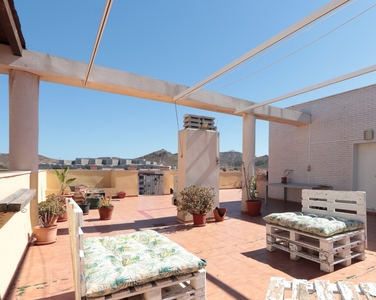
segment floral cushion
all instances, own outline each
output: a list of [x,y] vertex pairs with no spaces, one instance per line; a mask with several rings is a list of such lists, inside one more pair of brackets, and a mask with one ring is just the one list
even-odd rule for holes
[[165,237],[152,230],[146,230],[128,234],[102,237],[88,238],[84,239],[85,270],[86,288],[86,295],[89,297],[99,296],[113,293],[127,287],[142,284],[159,279],[169,277],[173,275],[181,275],[196,271],[206,266],[205,262],[191,253],[187,252],[184,248]]
[[284,213],[273,213],[268,215],[263,218],[268,223],[285,227],[325,237],[333,236],[333,235],[346,232],[365,228],[362,221],[344,219],[339,217],[335,217],[329,216],[312,214],[299,212],[286,212]]

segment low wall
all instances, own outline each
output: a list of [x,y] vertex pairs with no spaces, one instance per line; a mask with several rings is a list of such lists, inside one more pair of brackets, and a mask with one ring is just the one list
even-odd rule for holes
[[[138,171],[114,170],[69,170],[67,174],[67,179],[76,178],[76,180],[71,184],[72,186],[81,184],[87,186],[91,189],[103,189],[107,195],[116,195],[118,191],[122,191],[126,192],[126,196],[138,196]],[[54,170],[48,170],[46,173],[46,181],[47,183],[46,194],[58,193],[60,189],[60,184]],[[65,191],[69,193],[69,186]]]
[[219,177],[219,188],[222,189],[232,189],[241,188],[242,178],[242,172],[238,171],[231,171],[227,172],[221,171]]
[[[138,179],[138,170],[69,170],[68,172],[67,179],[72,178],[77,178],[71,185],[77,185],[82,184],[94,189],[103,189],[107,195],[116,195],[118,191],[125,191],[127,197],[134,196],[138,196],[139,192]],[[220,172],[219,177],[219,189],[233,189],[241,187],[241,171],[232,171],[230,172]],[[45,173],[45,189],[41,188],[46,192],[40,199],[45,199],[45,195],[59,192],[60,185],[54,170],[47,170]],[[163,194],[167,195],[170,194],[170,189],[174,189],[174,176],[177,176],[178,172],[174,170],[172,171],[163,171],[164,179]],[[69,186],[65,191],[69,192]],[[41,181],[43,184],[43,178]]]
[[[24,212],[10,213],[4,213],[0,214],[0,239],[1,243],[0,252],[0,257],[2,258],[0,276],[0,299],[4,299],[4,295],[22,258],[30,240],[32,235],[32,226],[30,210],[31,202],[25,207]],[[17,191],[18,189],[23,188],[30,189],[30,172],[24,171],[0,171],[0,201]],[[32,201],[37,201],[35,197]]]

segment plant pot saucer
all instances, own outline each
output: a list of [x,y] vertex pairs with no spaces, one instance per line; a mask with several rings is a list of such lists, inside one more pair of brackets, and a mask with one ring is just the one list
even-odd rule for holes
[[33,244],[36,245],[46,245],[55,243],[57,241],[57,237],[55,240],[46,242],[34,241]]

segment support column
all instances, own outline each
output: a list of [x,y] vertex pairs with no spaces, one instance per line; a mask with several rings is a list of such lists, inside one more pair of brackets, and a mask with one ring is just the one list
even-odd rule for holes
[[[255,140],[256,118],[254,115],[248,114],[243,114],[243,135],[242,139],[243,143],[242,148],[242,160],[247,170],[248,166],[249,167],[248,171],[252,173],[254,172],[255,147]],[[247,213],[248,211],[246,202],[247,200],[247,193],[244,188],[242,191],[242,196],[241,213]],[[242,179],[244,182],[244,173]]]
[[[31,171],[30,182],[30,188],[38,190],[38,135],[39,129],[38,125],[39,117],[38,113],[39,105],[39,76],[27,72],[16,70],[11,70],[9,76],[9,170],[14,171]],[[30,204],[31,221],[34,226],[38,223],[37,202],[35,198]]]
[[[178,164],[178,185],[177,196],[179,197],[180,192],[186,187],[192,184],[205,187],[213,187],[216,195],[215,200],[214,207],[219,207],[219,135],[218,131],[187,128],[186,129],[179,131]],[[190,215],[186,215],[182,212],[177,211],[177,219],[182,222],[191,222],[194,218]],[[207,219],[211,219],[214,218],[213,211],[207,213]]]

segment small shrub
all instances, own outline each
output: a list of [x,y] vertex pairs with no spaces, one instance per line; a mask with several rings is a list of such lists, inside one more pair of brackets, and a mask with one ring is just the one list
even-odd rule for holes
[[209,187],[204,187],[193,185],[184,188],[180,193],[181,198],[177,200],[177,207],[179,211],[185,211],[191,214],[203,214],[208,212],[212,210],[214,205],[215,196],[215,192],[213,187],[207,188]]

